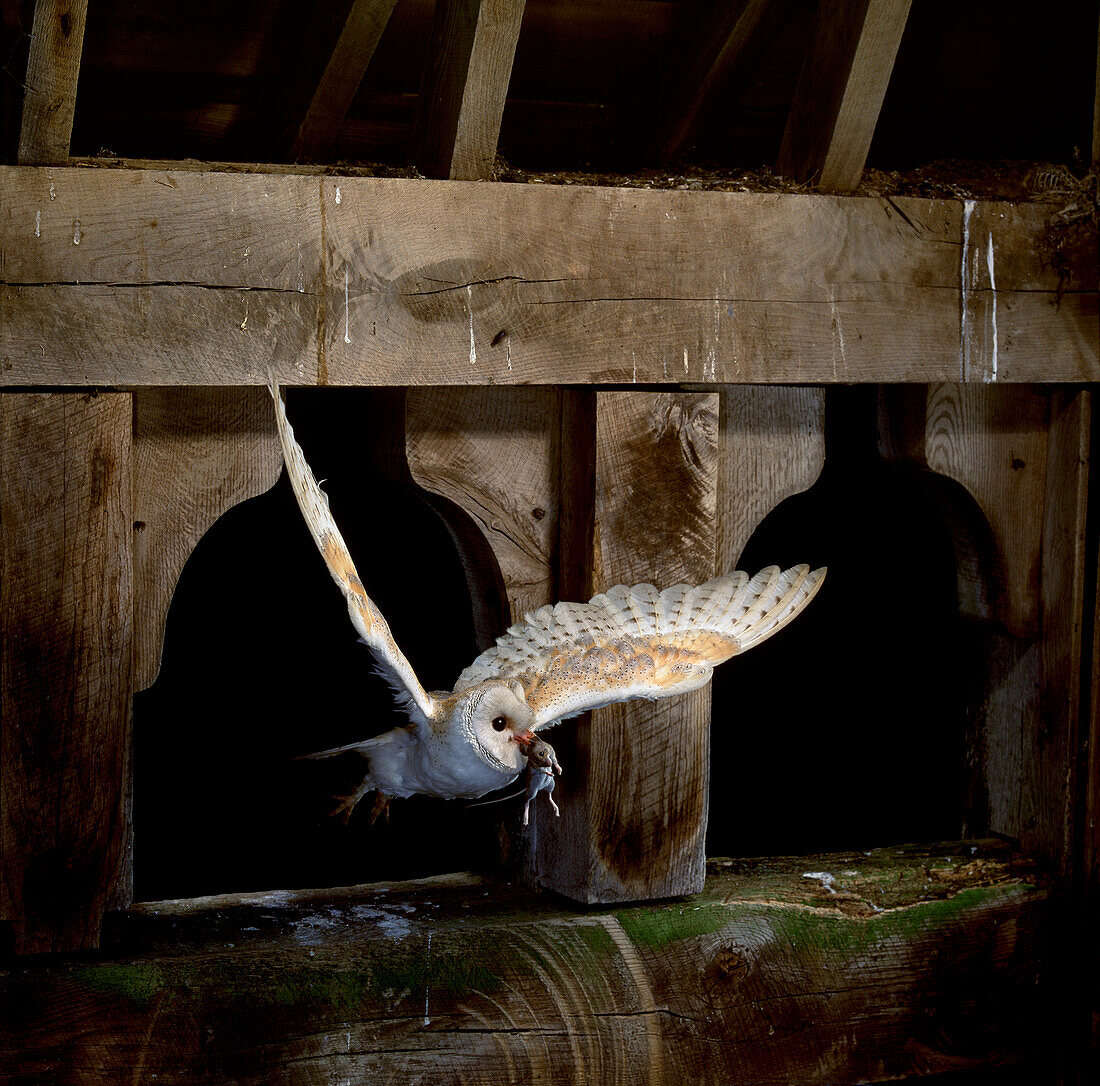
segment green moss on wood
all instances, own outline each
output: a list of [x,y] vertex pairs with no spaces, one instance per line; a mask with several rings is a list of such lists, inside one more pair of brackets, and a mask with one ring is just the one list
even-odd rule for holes
[[105,962],[78,968],[75,972],[75,979],[97,992],[123,997],[140,1006],[148,1005],[156,994],[166,984],[163,970],[157,964],[138,962],[125,963],[117,962]]

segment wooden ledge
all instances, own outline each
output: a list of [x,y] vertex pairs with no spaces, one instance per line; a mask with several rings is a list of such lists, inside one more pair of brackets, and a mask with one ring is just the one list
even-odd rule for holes
[[309,1083],[333,1081],[605,1081],[764,1083],[869,1081],[1028,1059],[1040,1051],[1049,1020],[1041,1005],[1050,932],[1058,901],[1029,868],[986,842],[763,861],[715,861],[705,892],[690,899],[615,909],[577,910],[492,879],[458,875],[402,885],[243,895],[138,905],[122,917],[109,957],[10,968],[0,973],[4,1009],[0,1062],[12,1079],[220,1081]]
[[1096,232],[1090,223],[1059,225],[1055,208],[1038,204],[773,193],[702,192],[388,178],[75,167],[0,167],[0,386],[258,385],[272,372],[284,384],[382,385],[815,383],[968,381],[1091,381],[1099,379]]

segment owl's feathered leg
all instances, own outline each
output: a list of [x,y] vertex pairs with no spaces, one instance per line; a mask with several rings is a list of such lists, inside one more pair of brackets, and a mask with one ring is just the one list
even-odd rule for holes
[[[374,788],[373,778],[368,774],[354,792],[345,796],[337,796],[338,804],[333,810],[329,812],[330,817],[340,816],[345,825],[349,820],[353,810],[366,794]],[[377,816],[377,810],[372,812],[371,823]]]

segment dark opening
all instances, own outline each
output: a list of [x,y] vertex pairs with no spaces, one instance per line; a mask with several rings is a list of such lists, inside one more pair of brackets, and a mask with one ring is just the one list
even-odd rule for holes
[[[419,797],[393,804],[390,824],[368,825],[369,797],[347,824],[327,816],[335,795],[352,791],[366,768],[356,753],[323,762],[295,761],[295,756],[376,735],[401,723],[386,682],[374,675],[370,653],[357,641],[342,599],[307,533],[284,474],[274,489],[227,512],[198,544],[181,577],[167,623],[163,668],[155,685],[135,698],[135,894],[141,900],[282,887],[349,884],[490,866],[496,856],[498,810]],[[445,525],[410,489],[382,478],[366,448],[380,398],[371,392],[291,391],[287,407],[306,455],[325,488],[363,579],[427,689],[448,688],[477,652],[465,576]]]
[[825,467],[815,486],[776,507],[753,535],[738,565],[749,572],[771,563],[828,565],[828,578],[817,599],[795,623],[749,654],[718,669],[715,677],[711,800],[707,855],[767,855],[864,848],[906,841],[958,838],[963,820],[966,707],[976,668],[974,634],[959,617],[951,535],[932,493],[915,472],[886,463],[877,455],[875,387],[831,389],[827,398]]

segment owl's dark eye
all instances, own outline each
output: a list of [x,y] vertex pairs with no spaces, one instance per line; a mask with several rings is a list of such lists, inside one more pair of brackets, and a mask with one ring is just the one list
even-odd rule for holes
[[496,731],[501,732],[507,727],[507,722],[506,718],[502,716],[498,716],[492,720],[492,726]]

